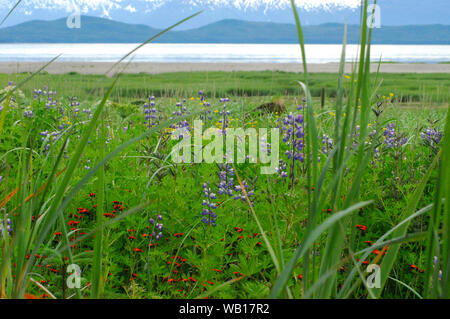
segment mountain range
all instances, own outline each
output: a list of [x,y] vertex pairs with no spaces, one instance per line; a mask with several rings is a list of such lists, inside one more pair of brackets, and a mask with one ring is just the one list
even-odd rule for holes
[[[281,23],[294,23],[290,0],[69,0],[23,0],[5,22],[2,26],[10,26],[33,20],[52,20],[66,17],[74,12],[74,6],[78,7],[83,15],[101,17],[127,23],[142,24],[157,28],[165,28],[194,13],[203,10],[201,15],[182,24],[176,29],[185,30],[196,28],[226,19],[232,19]],[[381,24],[390,26],[440,24],[449,24],[450,6],[450,0],[376,0],[377,4],[380,8]],[[296,0],[303,25],[317,25],[327,23],[338,23],[359,24],[361,0]],[[0,0],[0,18],[5,17],[11,8],[16,4],[18,0]],[[373,4],[374,0],[368,1]]]
[[[141,24],[130,24],[109,19],[90,16],[81,16],[81,28],[71,29],[67,27],[65,18],[50,21],[38,20],[30,21],[0,29],[0,43],[141,43],[162,30]],[[227,19],[187,30],[171,31],[156,39],[155,43],[287,43],[297,43],[298,41],[295,25],[289,24]],[[450,25],[433,24],[429,25],[383,26],[378,29],[373,29],[373,44],[450,44]],[[304,32],[305,42],[309,44],[338,44],[342,43],[344,24],[336,23],[324,23],[326,24],[304,26]],[[359,30],[359,25],[348,25],[348,44],[358,44]]]

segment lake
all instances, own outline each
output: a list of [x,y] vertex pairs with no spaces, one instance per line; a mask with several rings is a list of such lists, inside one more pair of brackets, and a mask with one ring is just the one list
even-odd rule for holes
[[[288,63],[300,61],[300,53],[299,46],[294,44],[148,44],[136,52],[133,56],[133,62],[206,62],[215,63],[232,62],[255,63]],[[128,52],[138,45],[136,44],[21,44],[0,44],[0,61],[47,61],[59,54],[63,54],[57,61],[115,62]],[[377,62],[380,58],[384,61],[397,62],[423,62],[427,63],[450,62],[450,45],[372,45],[372,60]],[[306,45],[308,63],[320,63],[339,62],[342,45]],[[347,61],[355,60],[358,50],[358,45],[348,45]]]

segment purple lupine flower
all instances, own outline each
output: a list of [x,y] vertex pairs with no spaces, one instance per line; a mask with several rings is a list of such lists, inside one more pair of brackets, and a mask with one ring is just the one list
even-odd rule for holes
[[[7,213],[6,216],[6,224],[5,221],[2,216],[0,220],[0,236],[2,235],[4,227],[6,226],[6,228],[8,235],[11,235],[12,231],[13,231],[12,226],[12,221],[9,219]],[[4,212],[6,210],[3,208],[0,210]]]
[[146,124],[148,128],[150,128],[156,126],[158,122],[157,121],[159,118],[158,114],[158,110],[155,107],[156,105],[154,96],[150,96],[152,97],[149,97],[149,103],[144,104],[144,108],[145,120],[144,124]]
[[322,150],[324,154],[328,154],[329,152],[333,147],[333,141],[328,135],[324,134],[321,139],[322,145]]
[[[149,218],[149,221],[150,225],[154,225],[153,226],[150,239],[152,243],[153,242],[153,238],[157,241],[163,238],[163,232],[164,227],[162,223],[155,223],[155,219],[160,221],[163,219],[161,215],[160,214],[155,217],[156,218]],[[156,234],[156,231],[158,231],[158,234]]]
[[288,176],[286,171],[287,167],[287,163],[282,159],[279,160],[279,165],[277,169],[277,172],[281,178],[286,178]]
[[[44,90],[35,90],[35,99],[39,97],[39,100],[41,95],[45,97],[47,97],[46,103],[45,105],[47,109],[49,109],[53,106],[55,106],[59,103],[58,102],[56,99],[56,91],[50,91],[46,92],[47,88],[45,86]],[[60,109],[60,113],[62,111],[64,110]],[[71,101],[71,98],[69,98],[69,101]]]
[[209,187],[208,183],[204,183],[203,185],[203,189],[204,195],[206,199],[202,201],[202,206],[206,207],[202,210],[202,222],[207,225],[216,226],[216,218],[217,216],[214,211],[217,207],[217,205],[210,200],[216,199],[216,195],[213,193]]
[[202,101],[206,100],[205,99],[204,93],[201,89],[198,93],[199,97],[200,95],[200,100]]
[[204,111],[204,115],[200,115],[200,119],[206,121],[207,119],[210,120],[212,119],[211,112],[212,114],[212,110],[210,108],[211,104],[210,103],[205,101],[206,99],[206,98],[203,91],[199,91],[199,95],[201,96],[201,100]]
[[34,115],[33,111],[31,110],[25,110],[24,113],[24,117],[28,118],[32,118]]
[[183,103],[181,102],[177,102],[176,105],[177,108],[179,108],[179,110],[173,112],[173,115],[176,116],[182,116],[187,110],[187,108],[183,106]]
[[384,137],[384,143],[388,149],[401,147],[402,146],[406,144],[408,140],[406,136],[397,134],[394,123],[389,123],[385,128],[383,133]]
[[44,146],[43,150],[45,154],[50,149],[51,145],[57,142],[61,136],[61,131],[65,129],[66,125],[65,124],[61,124],[58,128],[60,131],[56,131],[49,133],[48,130],[41,132],[40,135],[42,136],[41,141],[44,145]]
[[218,166],[220,170],[218,174],[219,175],[218,194],[227,194],[228,196],[232,196],[233,194],[234,178],[234,171],[232,167],[228,164],[218,164]]
[[271,152],[271,147],[270,143],[268,143],[266,138],[262,136],[260,139],[260,151],[261,153],[265,153],[268,156],[270,156]]
[[245,190],[252,206],[254,205],[254,202],[252,198],[254,195],[254,191],[250,189],[250,188],[247,182],[245,180],[241,182],[244,187],[244,190],[243,191],[242,187],[240,185],[236,185],[235,188],[235,190],[237,193],[234,198],[236,200],[246,201],[246,197],[244,193]]
[[437,150],[440,143],[443,137],[443,132],[437,130],[433,128],[426,128],[420,135],[423,143],[427,146],[434,150]]
[[229,124],[228,116],[232,113],[231,112],[227,110],[227,106],[225,103],[230,101],[229,100],[228,98],[223,98],[219,100],[223,103],[224,103],[223,105],[222,111],[219,112],[219,113],[222,117],[223,118],[219,120],[219,124],[220,122],[222,126],[222,135],[226,136],[226,130]]
[[[280,127],[280,123],[276,126],[279,128],[282,135],[282,139],[285,144],[289,146],[289,149],[285,153],[288,159],[298,160],[296,161],[304,162],[304,156],[303,152],[304,146],[304,120],[303,115],[293,115],[291,112],[289,115],[281,119],[283,125],[284,126]],[[280,122],[280,118],[276,121]]]
[[40,89],[34,89],[33,91],[33,95],[34,99],[36,99],[40,98],[40,97],[43,93],[44,92]]
[[[184,120],[170,126],[175,132],[173,134],[176,132],[180,135],[178,136],[179,140],[183,140],[184,133],[187,133],[191,131],[191,129],[188,121]],[[171,120],[175,119],[177,116],[181,116],[185,114],[187,112],[187,108],[183,106],[183,102],[179,102],[175,105],[180,109],[174,112],[173,111],[173,116],[169,119]]]
[[185,133],[189,133],[191,130],[189,122],[185,120],[181,121],[176,124],[171,126],[171,128],[175,129],[175,131],[178,135],[179,133],[178,139],[181,140],[183,139]]

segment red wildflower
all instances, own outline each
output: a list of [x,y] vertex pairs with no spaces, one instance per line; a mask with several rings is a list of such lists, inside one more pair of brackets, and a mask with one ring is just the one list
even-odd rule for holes
[[356,225],[356,228],[360,229],[361,231],[365,231],[369,228],[367,226],[363,225]]

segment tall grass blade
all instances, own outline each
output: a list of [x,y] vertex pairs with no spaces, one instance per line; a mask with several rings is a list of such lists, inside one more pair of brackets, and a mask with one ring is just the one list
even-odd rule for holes
[[306,237],[304,239],[301,245],[297,248],[295,253],[286,266],[277,280],[270,293],[269,298],[277,298],[280,293],[284,288],[287,284],[288,280],[291,278],[293,270],[297,264],[299,259],[307,252],[309,248],[313,243],[321,234],[334,225],[343,218],[347,216],[355,211],[372,203],[372,201],[366,201],[354,205],[342,211],[338,212],[334,214],[317,227]]

